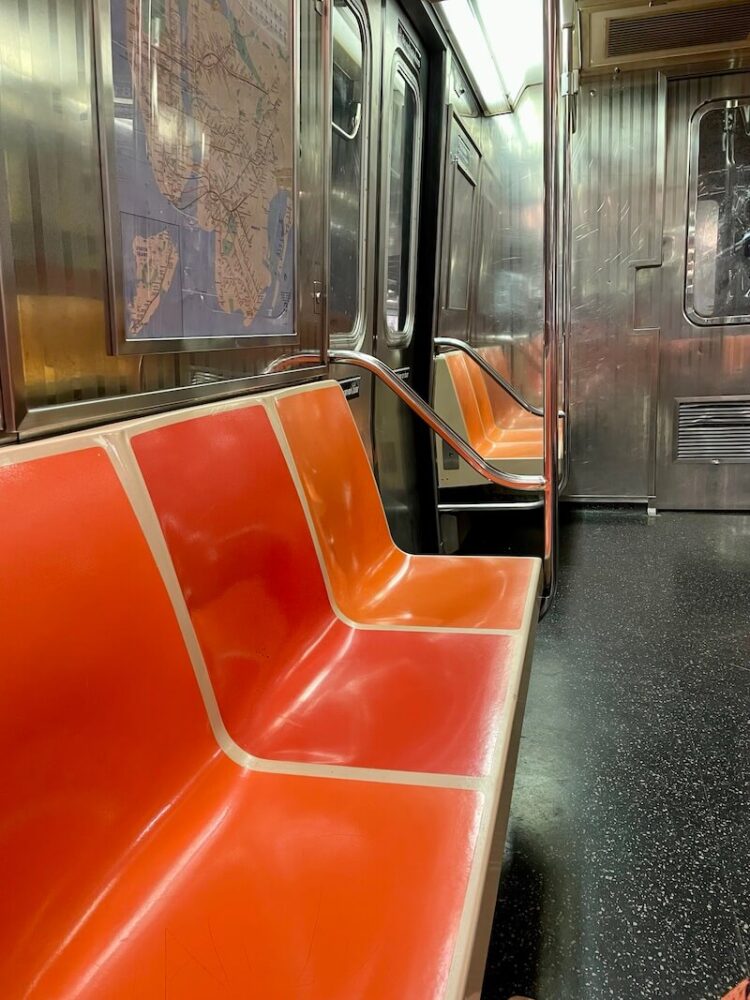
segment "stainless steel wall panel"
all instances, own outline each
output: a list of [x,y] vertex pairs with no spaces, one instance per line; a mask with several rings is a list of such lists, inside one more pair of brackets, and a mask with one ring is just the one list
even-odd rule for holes
[[579,93],[578,130],[572,141],[571,418],[571,471],[568,496],[644,499],[653,494],[653,429],[655,417],[658,332],[653,326],[640,327],[635,305],[637,266],[659,263],[661,240],[661,190],[660,156],[663,149],[665,88],[657,72],[651,71],[596,82]]
[[506,349],[512,381],[531,402],[541,401],[541,352],[543,329],[543,94],[541,86],[527,87],[514,113],[482,119],[482,169],[476,276],[475,306],[470,338],[475,347],[501,343]]

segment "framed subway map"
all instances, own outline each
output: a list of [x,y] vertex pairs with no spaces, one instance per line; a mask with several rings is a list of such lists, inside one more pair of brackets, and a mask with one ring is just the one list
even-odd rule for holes
[[166,352],[247,346],[255,340],[285,341],[295,336],[295,159],[296,137],[293,0],[97,0],[98,99],[102,146],[107,250],[114,351],[125,353]]

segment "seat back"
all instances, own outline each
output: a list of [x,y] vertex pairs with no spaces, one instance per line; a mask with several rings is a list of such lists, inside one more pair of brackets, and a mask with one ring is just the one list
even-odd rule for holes
[[[341,610],[354,618],[361,603],[360,588],[369,589],[372,584],[372,576],[380,567],[388,572],[390,562],[399,555],[391,536],[381,498],[363,445],[344,394],[338,385],[329,384],[276,394],[274,403],[308,502],[325,563]],[[321,442],[321,430],[326,427],[325,443]]]
[[[131,444],[155,508],[204,657],[225,726],[235,741],[247,751],[259,753],[259,741],[290,700],[304,670],[305,651],[315,648],[333,616],[318,559],[296,488],[262,401],[245,401],[236,407],[206,414],[192,413],[186,418],[132,434]],[[313,414],[306,416],[319,435]]]
[[469,366],[478,367],[461,352],[447,352],[443,357],[447,366],[461,412],[468,437],[468,443],[475,447],[486,437],[486,427]]
[[164,813],[215,748],[198,688],[168,595],[139,524],[107,453],[83,435],[80,449],[48,454],[66,445],[22,446],[0,456],[0,630],[3,646],[0,667],[0,882],[3,886],[0,907],[0,983],[12,983],[22,996],[45,960],[56,959],[68,938],[114,879],[124,854]]
[[502,391],[480,367],[472,358],[464,355],[464,360],[477,402],[480,417],[485,435],[490,435],[497,431],[499,422],[497,416],[496,409],[493,405],[490,393],[492,388]]
[[[517,406],[508,393],[486,375],[484,377],[492,414],[492,419],[499,426],[507,426],[512,420],[516,412]],[[510,379],[509,366],[504,352],[501,346],[488,346],[480,349],[480,352],[486,361],[502,376],[506,379]]]

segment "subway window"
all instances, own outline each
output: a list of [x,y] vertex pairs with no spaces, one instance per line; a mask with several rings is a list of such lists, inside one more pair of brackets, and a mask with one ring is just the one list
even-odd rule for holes
[[686,311],[692,321],[706,325],[750,322],[750,101],[726,101],[701,108],[693,119],[691,131],[691,165],[686,282]]
[[403,345],[410,340],[413,324],[413,310],[416,256],[416,233],[419,199],[419,184],[421,152],[420,100],[417,83],[404,63],[397,58],[394,70],[391,99],[391,121],[388,166],[388,206],[386,248],[385,313],[387,338],[393,346]]
[[357,347],[363,336],[364,260],[363,245],[366,213],[367,125],[367,105],[369,62],[369,42],[365,18],[361,8],[348,0],[335,0],[333,7],[332,165],[331,198],[329,330],[332,343],[337,346]]

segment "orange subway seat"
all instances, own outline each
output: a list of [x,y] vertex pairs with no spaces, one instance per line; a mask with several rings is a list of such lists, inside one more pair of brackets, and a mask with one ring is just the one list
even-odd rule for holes
[[[502,464],[502,458],[543,459],[544,441],[543,418],[529,413],[483,373],[479,366],[464,354],[457,351],[443,354],[467,431],[467,443],[486,460]],[[562,421],[558,421],[559,427],[559,446],[562,450],[564,436]],[[498,402],[498,393],[508,401],[501,406]]]
[[[538,585],[539,561],[534,559],[410,555],[397,548],[392,539],[374,477],[344,395],[338,385],[327,384],[275,394],[274,401],[312,519],[335,600],[342,612],[350,619],[367,624],[395,624],[425,627],[520,629]],[[329,430],[321,436],[321,426]]]
[[[503,440],[523,440],[543,442],[543,424],[541,418],[529,413],[498,385],[491,380],[471,358],[461,355],[468,372],[477,401],[487,440],[499,443]],[[500,411],[491,403],[490,386],[505,396],[507,403]]]
[[[356,629],[334,616],[300,499],[265,408],[252,403],[230,411],[191,418],[134,435],[131,440],[171,554],[227,729],[239,746],[263,758],[466,775],[487,774],[495,745],[508,680],[525,648],[511,636]],[[334,565],[332,576],[351,572],[350,591],[375,608],[375,617],[410,622],[430,618],[444,624],[467,625],[475,597],[479,600],[474,622],[520,628],[534,596],[538,571],[536,560],[408,559],[393,546],[359,437],[340,388],[334,384],[280,399],[285,415],[296,408],[311,436],[296,453],[302,468],[323,460],[333,477],[316,483],[336,505],[321,531],[333,530],[337,551],[352,553],[346,565]],[[339,520],[348,503],[360,504],[364,534],[355,553],[353,511]]]
[[248,771],[228,760],[214,740],[172,606],[135,515],[106,453],[85,436],[82,449],[40,458],[35,446],[22,446],[23,461],[0,465],[0,502],[5,530],[0,535],[0,626],[3,636],[0,690],[3,718],[0,739],[0,881],[0,980],[3,996],[223,1000],[259,995],[270,1000],[338,1000],[443,995],[456,943],[485,797],[475,791]]
[[453,351],[443,355],[465,423],[468,438],[467,442],[477,451],[486,444],[487,434],[487,424],[483,418],[469,370],[466,358],[461,352]]
[[[541,424],[541,418],[529,412],[517,404],[507,392],[500,386],[484,375],[484,382],[490,399],[494,422],[499,426],[511,426],[527,428],[539,428]],[[496,346],[489,346],[479,350],[486,361],[507,380],[512,382],[508,364],[502,347]]]
[[499,426],[494,422],[485,386],[481,383],[480,393],[487,405],[482,407],[477,396],[477,385],[485,378],[478,366],[464,355],[458,352],[450,352],[445,358],[467,432],[467,443],[485,459],[500,460],[507,458],[541,459],[543,451],[543,438],[541,427],[521,429],[520,434]]

